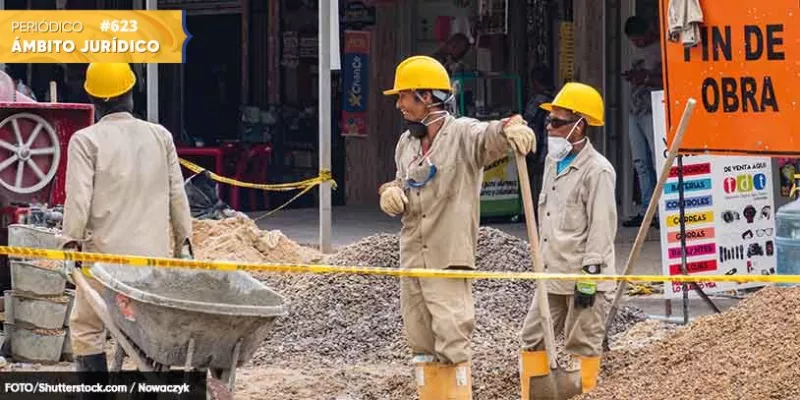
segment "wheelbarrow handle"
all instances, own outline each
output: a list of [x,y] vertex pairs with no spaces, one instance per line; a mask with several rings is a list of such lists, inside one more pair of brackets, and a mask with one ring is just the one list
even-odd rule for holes
[[[544,266],[540,248],[538,231],[533,206],[532,195],[525,156],[514,151],[516,158],[516,162],[524,209],[531,256],[534,272],[540,273],[544,273]],[[546,288],[544,280],[537,280],[535,294],[542,318],[543,329],[545,334],[545,346],[552,369],[557,369],[557,361],[555,337]]]
[[80,270],[76,269],[71,274],[76,286],[84,293],[88,302],[93,309],[120,346],[124,349],[127,354],[135,363],[140,371],[149,372],[154,370],[139,354],[138,350],[121,332],[112,319],[109,314],[107,305],[100,296],[90,284],[87,279]]

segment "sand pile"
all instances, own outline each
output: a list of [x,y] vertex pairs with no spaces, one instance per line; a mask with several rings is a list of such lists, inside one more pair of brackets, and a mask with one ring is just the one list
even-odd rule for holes
[[677,330],[663,340],[636,351],[626,352],[621,357],[613,351],[609,356],[616,367],[592,393],[584,395],[582,399],[800,399],[800,364],[798,360],[800,347],[800,287],[790,288],[768,287],[724,313],[700,318],[687,327]]
[[253,262],[282,263],[307,263],[319,258],[319,254],[311,249],[303,247],[289,239],[278,230],[268,231],[261,231],[253,220],[242,216],[219,220],[193,220],[193,242],[196,259]]
[[[410,357],[403,334],[399,298],[399,279],[390,277],[344,275],[302,275],[289,279],[284,276],[268,277],[266,282],[288,298],[290,317],[279,320],[274,332],[253,359],[255,365],[274,366],[278,363],[294,367],[305,365],[377,364],[396,363],[405,366]],[[534,293],[534,281],[479,280],[474,282],[473,292],[476,310],[476,330],[473,338],[475,399],[492,399],[513,398],[518,391],[518,334]],[[529,271],[531,266],[527,242],[492,228],[482,227],[478,238],[477,265],[479,270]],[[346,247],[327,261],[334,265],[365,265],[378,267],[397,268],[399,261],[399,239],[397,235],[377,234]],[[618,314],[616,331],[621,332],[644,317],[640,310],[624,307]],[[390,391],[389,398],[401,398],[410,390],[413,394],[413,380],[403,377],[391,388],[379,388]]]

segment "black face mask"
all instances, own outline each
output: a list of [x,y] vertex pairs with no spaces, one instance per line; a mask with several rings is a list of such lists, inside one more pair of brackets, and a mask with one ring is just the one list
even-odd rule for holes
[[412,121],[406,120],[406,126],[411,136],[418,139],[424,137],[427,133],[427,126],[420,122],[416,121]]
[[[427,126],[432,123],[444,117],[435,117],[436,115],[445,114],[446,116],[447,112],[445,111],[436,111],[429,114],[421,121],[417,121],[405,120],[406,127],[412,137],[420,139],[427,135]],[[429,118],[433,119],[429,122],[426,122]]]

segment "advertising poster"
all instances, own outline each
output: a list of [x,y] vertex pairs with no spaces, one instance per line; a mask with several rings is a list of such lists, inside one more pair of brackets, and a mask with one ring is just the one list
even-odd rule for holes
[[781,197],[795,199],[797,198],[796,191],[793,194],[792,190],[795,186],[796,181],[795,176],[796,174],[800,173],[800,159],[792,158],[777,158],[778,168],[780,175],[780,193]]
[[[718,156],[683,156],[684,196],[687,268],[688,274],[719,275],[766,275],[775,273],[774,206],[771,159],[762,157]],[[659,205],[662,258],[662,267],[664,275],[681,275],[681,247],[678,172],[676,159],[665,185]],[[664,116],[663,91],[652,93],[656,172],[660,172],[667,155],[666,123]],[[760,283],[741,284],[721,282],[703,282],[698,285],[707,293],[712,293],[760,286]],[[682,284],[676,282],[665,285],[664,294],[667,299],[682,297]],[[691,288],[687,285],[691,297],[697,296]]]
[[345,31],[345,43],[342,63],[343,95],[342,125],[343,127],[342,136],[366,136],[368,124],[367,117],[369,89],[368,85],[369,79],[369,55],[371,46],[370,42],[371,36],[370,32],[364,31]]
[[482,216],[507,216],[519,214],[521,203],[521,199],[517,168],[513,153],[508,153],[510,154],[496,161],[485,168],[480,196]]

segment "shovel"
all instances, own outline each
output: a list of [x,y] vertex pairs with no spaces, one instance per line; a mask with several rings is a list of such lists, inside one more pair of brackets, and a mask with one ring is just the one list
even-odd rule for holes
[[[537,281],[535,296],[542,317],[545,336],[544,343],[550,365],[551,373],[545,376],[531,378],[530,385],[530,399],[522,400],[559,399],[567,399],[581,393],[580,375],[578,371],[572,372],[564,371],[558,368],[555,338],[547,293],[544,281]],[[534,272],[543,273],[544,267],[539,245],[539,239],[534,212],[526,159],[524,156],[515,151],[517,167],[523,202],[526,224],[530,247],[531,256]]]

